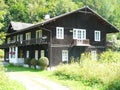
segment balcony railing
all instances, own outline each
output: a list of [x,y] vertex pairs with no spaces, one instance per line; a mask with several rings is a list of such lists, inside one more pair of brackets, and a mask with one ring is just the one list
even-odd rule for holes
[[0,45],[1,50],[2,49],[4,48],[8,48],[8,47],[13,45],[22,46],[29,45],[42,44],[48,44],[48,43],[47,39],[37,38],[39,39],[34,38],[30,40],[16,41],[12,41],[7,44]]
[[73,45],[76,46],[90,46],[90,44],[89,39],[85,39],[87,40],[74,40]]

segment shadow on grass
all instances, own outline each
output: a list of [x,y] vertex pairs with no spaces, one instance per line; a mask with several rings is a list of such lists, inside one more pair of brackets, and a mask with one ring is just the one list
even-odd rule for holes
[[8,72],[22,72],[26,71],[33,72],[38,72],[43,71],[39,69],[29,68],[24,67],[20,66],[5,66],[5,71]]

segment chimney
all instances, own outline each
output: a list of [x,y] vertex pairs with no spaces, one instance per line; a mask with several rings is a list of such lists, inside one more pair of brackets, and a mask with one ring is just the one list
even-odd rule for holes
[[46,14],[44,18],[46,20],[50,19],[50,14]]

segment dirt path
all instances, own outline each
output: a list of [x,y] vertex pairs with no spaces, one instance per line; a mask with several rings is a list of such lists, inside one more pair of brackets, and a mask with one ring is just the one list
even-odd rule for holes
[[70,90],[70,89],[66,87],[56,83],[52,81],[46,79],[39,76],[40,77],[36,76],[33,76],[18,72],[8,72],[8,76],[9,75],[11,79],[16,80],[20,82],[24,85],[25,85],[26,89],[29,90]]

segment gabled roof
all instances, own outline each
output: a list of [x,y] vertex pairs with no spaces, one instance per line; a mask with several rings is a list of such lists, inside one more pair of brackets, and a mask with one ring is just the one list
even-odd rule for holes
[[[108,31],[107,32],[108,33],[119,32],[119,31],[115,26],[110,23],[104,18],[98,14],[93,10],[87,6],[84,7],[74,11],[63,14],[49,19],[42,22],[38,23],[34,25],[29,26],[31,27],[26,27],[25,29],[25,27],[20,30],[20,32],[24,30],[29,30],[29,29],[41,26],[43,26],[48,23],[55,21],[58,19],[71,14],[79,12],[81,13],[92,14],[93,15],[103,22],[106,26]],[[109,29],[110,30],[108,30],[108,29]]]
[[11,21],[10,23],[12,27],[13,30],[20,30],[33,26],[35,24],[25,23],[17,22]]

